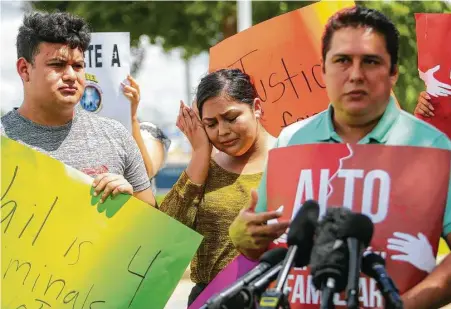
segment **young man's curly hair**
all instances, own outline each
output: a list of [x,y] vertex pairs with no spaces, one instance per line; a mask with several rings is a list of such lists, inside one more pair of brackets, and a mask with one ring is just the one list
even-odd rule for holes
[[30,63],[34,63],[34,56],[39,52],[38,47],[41,42],[54,43],[60,43],[67,44],[72,48],[79,48],[84,52],[89,46],[91,38],[90,30],[88,25],[82,18],[63,12],[45,13],[47,12],[34,12],[24,17],[23,23],[20,27],[16,42],[18,58],[23,57]]

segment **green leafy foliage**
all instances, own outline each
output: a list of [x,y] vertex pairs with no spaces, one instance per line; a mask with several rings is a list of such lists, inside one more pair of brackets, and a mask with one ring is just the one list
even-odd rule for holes
[[[106,1],[32,1],[32,5],[35,9],[51,11],[58,10],[71,12],[83,17],[90,23],[92,30],[98,32],[125,31],[131,34],[132,46],[138,46],[140,35],[147,35],[152,43],[159,41],[166,51],[176,48],[183,48],[186,59],[205,51],[222,40],[236,33],[236,1],[118,1],[114,2]],[[419,92],[424,89],[424,83],[418,78],[417,65],[417,54],[414,13],[438,13],[451,12],[450,4],[444,1],[355,1],[360,5],[380,10],[390,18],[396,24],[401,35],[400,43],[399,64],[400,76],[394,92],[403,108],[410,112],[414,109]],[[255,24],[310,4],[317,1],[252,1],[253,20]]]

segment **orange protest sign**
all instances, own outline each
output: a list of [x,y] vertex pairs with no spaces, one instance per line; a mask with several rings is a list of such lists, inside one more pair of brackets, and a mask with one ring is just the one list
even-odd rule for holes
[[319,2],[274,18],[256,25],[225,40],[210,49],[210,71],[229,67],[238,68],[252,76],[256,88],[263,102],[264,114],[262,120],[262,124],[271,135],[278,136],[282,128],[298,120],[306,118],[326,109],[329,102],[321,74],[321,38],[324,27],[329,17],[341,9],[355,5],[353,1],[338,1],[336,2]]
[[[326,109],[329,103],[325,85],[322,79],[321,64],[321,39],[323,31],[328,19],[334,14],[344,8],[355,6],[354,1],[338,1],[336,2],[319,2],[271,19],[256,25],[225,40],[210,49],[210,61],[209,68],[210,72],[223,68],[238,68],[251,76],[261,99],[264,113],[261,119],[262,126],[273,136],[277,137],[283,128],[297,121],[305,119]],[[392,93],[397,105],[399,106],[394,94]]]

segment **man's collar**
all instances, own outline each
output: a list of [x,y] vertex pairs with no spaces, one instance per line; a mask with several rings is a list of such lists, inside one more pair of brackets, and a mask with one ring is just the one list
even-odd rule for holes
[[366,138],[374,140],[381,144],[386,142],[388,137],[388,133],[396,120],[400,114],[400,109],[396,105],[394,101],[393,97],[390,96],[390,100],[382,117],[376,126],[364,139]]
[[[362,139],[359,143],[367,144],[371,141],[375,141],[378,143],[385,143],[387,139],[390,129],[398,117],[400,113],[399,109],[396,105],[394,101],[393,97],[390,96],[389,102],[383,115],[374,129]],[[328,108],[325,113],[324,117],[321,122],[317,130],[318,141],[328,141],[332,140],[336,142],[342,142],[342,140],[336,132],[332,121],[333,113],[333,109],[332,104],[329,104]]]

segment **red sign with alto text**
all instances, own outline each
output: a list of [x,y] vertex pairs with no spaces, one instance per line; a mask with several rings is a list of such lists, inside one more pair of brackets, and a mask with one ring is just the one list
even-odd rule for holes
[[[314,144],[277,148],[270,151],[267,174],[267,192],[268,210],[284,209],[282,219],[286,220],[294,217],[304,201],[313,199],[319,202],[323,215],[328,207],[345,206],[355,212],[364,213],[372,219],[375,227],[370,249],[382,255],[386,260],[386,269],[402,294],[425,278],[435,265],[438,246],[442,230],[444,213],[450,176],[450,151],[430,148],[399,146],[340,144]],[[292,309],[309,309],[318,308],[320,293],[313,286],[309,268],[292,270],[286,287],[290,290],[289,300]],[[383,308],[383,298],[373,279],[362,276],[360,280],[360,307],[365,308]],[[344,296],[336,294],[335,301],[337,308],[344,308],[346,304]],[[282,237],[275,241],[274,246],[285,246],[286,237]]]

